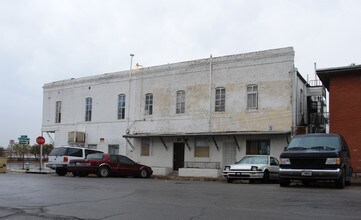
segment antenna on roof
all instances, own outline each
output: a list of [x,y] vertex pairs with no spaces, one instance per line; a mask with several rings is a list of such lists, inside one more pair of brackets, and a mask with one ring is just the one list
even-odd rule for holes
[[316,62],[314,62],[314,68],[315,80],[317,80],[317,76],[316,72],[317,66]]

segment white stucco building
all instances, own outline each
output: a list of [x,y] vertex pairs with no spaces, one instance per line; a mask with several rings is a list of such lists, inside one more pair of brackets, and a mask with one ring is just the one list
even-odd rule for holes
[[108,152],[127,155],[137,161],[152,167],[155,175],[166,175],[176,170],[183,176],[219,176],[224,165],[233,163],[245,154],[270,154],[278,157],[297,126],[303,121],[307,121],[307,92],[309,86],[294,66],[294,49],[290,47],[278,49],[203,59],[123,71],[76,79],[71,79],[45,84],[44,93],[42,132],[54,133],[55,146],[74,143]]

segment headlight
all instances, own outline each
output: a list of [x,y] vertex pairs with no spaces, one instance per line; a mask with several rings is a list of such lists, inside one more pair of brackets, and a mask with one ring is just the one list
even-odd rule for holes
[[230,166],[225,166],[224,170],[227,171],[231,170],[230,169]]
[[286,165],[290,165],[291,164],[289,158],[280,158],[280,160],[281,164]]
[[251,166],[251,171],[257,171],[258,169],[258,167],[256,166]]
[[335,165],[336,164],[340,164],[340,158],[327,158],[325,165],[326,164],[330,164],[328,165],[333,164]]

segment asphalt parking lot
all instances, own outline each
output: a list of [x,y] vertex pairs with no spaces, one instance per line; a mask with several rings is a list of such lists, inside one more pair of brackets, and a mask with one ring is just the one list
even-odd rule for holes
[[38,174],[12,173],[0,174],[0,218],[7,219],[328,219],[360,219],[361,213],[361,186],[352,186],[342,190],[336,189],[331,185],[318,185],[306,187],[299,185],[293,185],[287,188],[280,188],[278,184],[254,184],[240,183],[230,184],[220,181],[200,181],[157,179],[118,178],[104,178],[90,177],[82,178],[69,176],[61,177],[54,174]]

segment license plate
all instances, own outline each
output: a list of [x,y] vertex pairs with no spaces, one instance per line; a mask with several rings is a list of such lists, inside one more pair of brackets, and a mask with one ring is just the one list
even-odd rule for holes
[[310,171],[304,171],[300,174],[303,176],[312,176],[312,172]]

